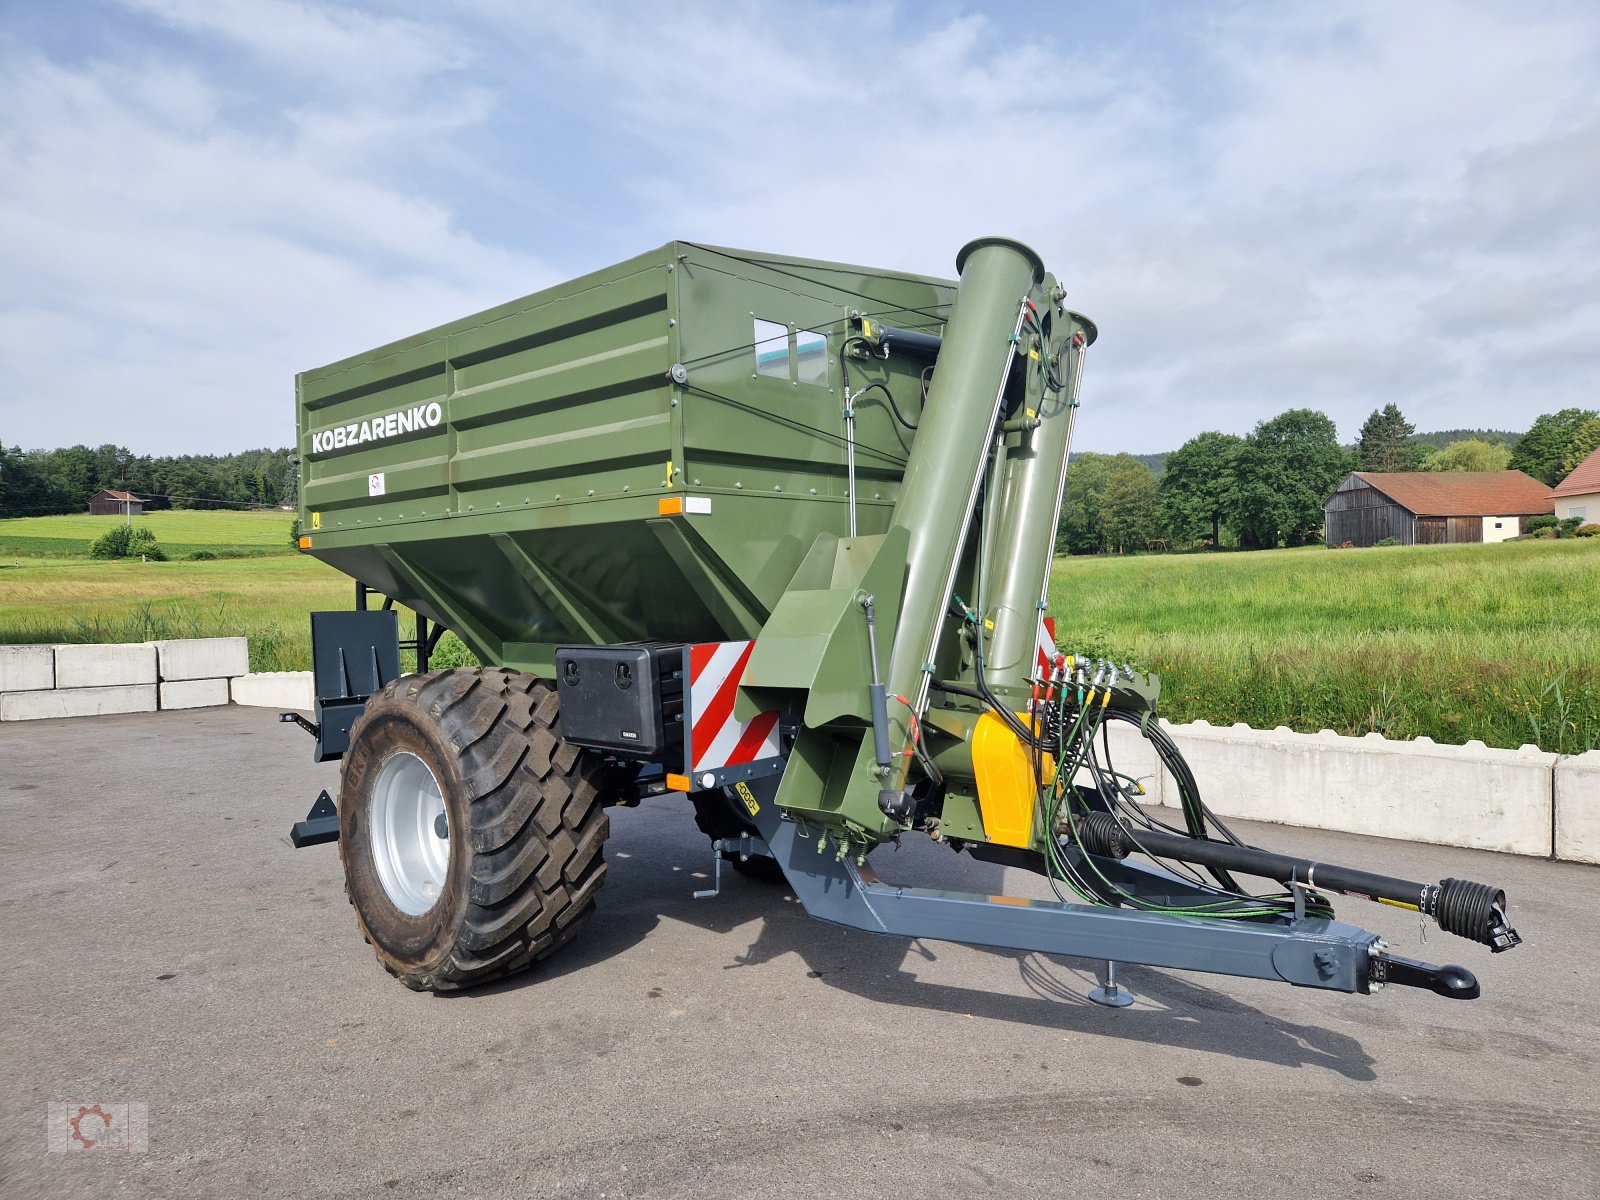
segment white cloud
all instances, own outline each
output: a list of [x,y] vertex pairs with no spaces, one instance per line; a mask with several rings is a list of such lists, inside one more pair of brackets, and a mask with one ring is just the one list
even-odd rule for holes
[[[1324,406],[1351,436],[1370,408],[1397,399],[1422,426],[1524,425],[1536,411],[1582,400],[1593,380],[1553,368],[1524,396],[1503,374],[1492,330],[1445,316],[1474,279],[1497,294],[1543,280],[1587,314],[1596,294],[1593,206],[1600,156],[1594,152],[1596,23],[1583,8],[1372,4],[1332,11],[1251,6],[1184,28],[1148,51],[1059,28],[1053,37],[1022,36],[1000,17],[912,21],[869,7],[857,25],[840,10],[691,8],[662,29],[631,3],[521,19],[599,94],[610,96],[641,144],[624,182],[651,222],[645,241],[676,235],[948,273],[954,249],[975,232],[1007,231],[1035,244],[1102,328],[1079,437],[1088,445],[1153,450],[1214,424],[1241,430],[1293,404]],[[1564,327],[1561,313],[1527,314],[1522,325]],[[1569,356],[1587,343],[1578,331],[1555,342]]]
[[1394,399],[1420,427],[1523,426],[1538,412],[1593,400],[1600,336],[1598,22],[1585,5],[1371,4],[1161,10],[1140,23],[1087,8],[1045,24],[962,6],[600,3],[532,6],[501,0],[332,7],[286,0],[129,0],[133,19],[92,57],[0,42],[0,350],[15,367],[0,390],[0,435],[34,444],[109,438],[154,451],[288,441],[291,373],[680,237],[945,274],[966,239],[999,231],[1033,242],[1100,326],[1079,438],[1083,448],[1159,450],[1213,426],[1239,431],[1294,404],[1323,407],[1350,437],[1370,409]]
[[291,72],[302,86],[308,81],[318,92],[349,91],[365,95],[408,91],[430,75],[465,65],[471,56],[443,21],[428,22],[395,15],[379,16],[352,6],[336,7],[297,0],[121,0],[128,8],[151,16],[174,29],[218,37],[241,47],[279,72]]
[[[368,80],[405,75],[388,93],[425,92],[426,76],[454,60],[427,58],[424,30],[367,19],[334,23],[299,5],[223,6],[197,25],[240,41],[267,65],[224,74],[147,47],[69,67],[15,44],[4,49],[5,113],[0,133],[0,221],[8,233],[0,252],[0,351],[11,368],[0,388],[0,429],[8,442],[34,445],[113,440],[145,451],[213,451],[293,440],[292,373],[549,282],[554,274],[533,255],[484,244],[425,192],[386,178],[416,137],[441,136],[484,117],[482,94],[411,99],[379,113],[368,96],[293,108],[294,89],[279,91],[275,73],[295,43],[327,68],[358,69],[362,36],[392,56],[365,69]],[[165,4],[144,6],[184,24],[195,11]]]

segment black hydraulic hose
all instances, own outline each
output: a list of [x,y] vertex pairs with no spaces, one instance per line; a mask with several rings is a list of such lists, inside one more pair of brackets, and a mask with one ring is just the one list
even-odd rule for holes
[[[1031,750],[1047,749],[1042,739],[1042,729],[1031,729],[1022,723],[1015,712],[997,698],[986,683],[981,652],[974,652],[974,676],[977,687],[977,697],[989,706],[996,715],[1001,718],[1019,740]],[[981,640],[981,629],[978,634]]]
[[987,701],[983,694],[974,689],[960,685],[950,684],[934,679],[931,684],[933,688],[950,694],[963,696],[986,703]]
[[[1178,787],[1187,830],[1192,838],[1211,841],[1207,823],[1215,825],[1227,842],[1236,845],[1242,844],[1232,831],[1208,812],[1201,798],[1199,786],[1175,741],[1154,719],[1146,721],[1136,714],[1122,710],[1112,709],[1107,712],[1108,718],[1138,725],[1155,750],[1161,763],[1172,776]],[[1219,885],[1228,891],[1237,893],[1243,890],[1224,866],[1203,863]]]
[[988,707],[1003,720],[1023,744],[1033,749],[1051,749],[1042,739],[1042,730],[1036,732],[1025,727],[1013,711],[1008,708],[984,685],[981,671],[980,660],[975,660],[975,672],[979,686],[975,689],[943,682],[937,679],[931,681],[931,687],[949,694],[964,696],[978,701]]
[[1088,821],[1079,826],[1080,842],[1088,852],[1116,858],[1126,857],[1135,847],[1149,854],[1241,872],[1319,890],[1355,896],[1416,911],[1435,918],[1441,929],[1502,951],[1520,943],[1520,938],[1505,922],[1506,897],[1503,890],[1471,881],[1447,879],[1438,884],[1416,883],[1361,870],[1273,853],[1251,847],[1143,830],[1134,836],[1114,833],[1104,821]]
[[918,429],[918,425],[909,422],[900,411],[890,390],[886,385],[880,382],[873,382],[852,394],[852,402],[856,401],[868,393],[874,391],[881,391],[886,398],[888,405],[897,421],[906,429],[914,432]]
[[[919,426],[908,421],[901,412],[890,389],[882,382],[870,383],[856,392],[850,393],[849,376],[846,361],[846,351],[849,346],[864,339],[856,337],[844,339],[840,345],[838,356],[842,384],[845,394],[850,396],[852,403],[869,392],[876,390],[882,392],[896,420],[908,430],[915,432]],[[924,390],[924,401],[927,396]]]

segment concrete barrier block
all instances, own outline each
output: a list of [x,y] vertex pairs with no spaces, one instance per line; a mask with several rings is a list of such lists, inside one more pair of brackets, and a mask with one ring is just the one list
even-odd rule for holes
[[215,638],[156,641],[159,677],[162,681],[223,679],[247,674],[249,670],[248,640],[244,637],[220,637]]
[[55,686],[54,647],[47,645],[2,645],[0,649],[0,692],[16,692],[49,689]]
[[227,705],[230,699],[230,681],[226,678],[164,681],[159,685],[159,705],[162,710],[194,708]]
[[81,688],[57,688],[52,690],[8,693],[0,694],[0,721],[16,721],[157,711],[157,689],[154,683],[147,684]]
[[1551,774],[1558,756],[1535,750],[1488,749],[1481,743],[1451,746],[1392,741],[1369,735],[1360,738],[1234,728],[1216,729],[1197,723],[1171,730],[1195,775],[1204,801],[1219,815],[1441,844],[1534,855],[1551,853]]
[[315,708],[312,671],[297,672],[269,672],[246,674],[230,680],[231,699],[236,704],[309,712]]
[[59,644],[55,646],[55,688],[100,688],[112,686],[152,684],[157,683],[155,646],[151,643],[126,644]]
[[1555,825],[1555,857],[1566,860],[1600,864],[1600,750],[1591,750],[1583,754],[1564,758],[1554,767]]

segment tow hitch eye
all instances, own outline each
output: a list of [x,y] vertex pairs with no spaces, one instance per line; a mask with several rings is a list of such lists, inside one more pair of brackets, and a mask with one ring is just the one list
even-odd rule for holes
[[1425,988],[1444,998],[1467,1000],[1477,999],[1482,994],[1478,981],[1471,971],[1462,966],[1449,964],[1437,966],[1405,957],[1381,953],[1374,956],[1371,966],[1370,980],[1372,984],[1389,984]]

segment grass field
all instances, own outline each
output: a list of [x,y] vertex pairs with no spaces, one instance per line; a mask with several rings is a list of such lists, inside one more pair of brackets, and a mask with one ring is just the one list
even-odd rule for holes
[[123,642],[174,638],[247,635],[253,670],[297,670],[310,668],[308,612],[314,609],[349,608],[353,602],[353,585],[347,577],[311,558],[288,552],[280,556],[193,562],[142,563],[135,560],[110,561],[23,559],[20,566],[0,559],[0,642]]
[[[1528,742],[1566,754],[1600,746],[1600,538],[1481,546],[1417,547],[1331,552],[1316,549],[1235,554],[1060,559],[1055,568],[1051,594],[1063,648],[1089,650],[1151,668],[1163,676],[1162,712],[1169,718],[1387,735],[1515,747]],[[246,634],[256,671],[309,668],[308,611],[352,605],[349,579],[308,557],[274,551],[288,539],[284,514],[154,513],[162,544],[203,548],[240,545],[271,557],[149,563],[41,557],[0,549],[0,642],[119,641]],[[0,522],[0,547],[28,537],[86,544],[110,518],[60,517]]]
[[[289,541],[292,514],[281,512],[160,511],[133,518],[133,526],[151,528],[163,550],[174,560],[202,550],[224,557],[292,553]],[[0,520],[0,560],[45,557],[80,557],[88,555],[90,544],[109,529],[124,522],[121,516],[94,516],[78,514]]]
[[1171,719],[1357,733],[1376,731],[1395,738],[1425,736],[1455,744],[1474,739],[1509,748],[1530,742],[1566,754],[1600,746],[1600,538],[1479,546],[1402,547],[1330,552],[1317,549],[1240,554],[1061,559],[1055,566],[1051,596],[1064,650],[1081,644],[1156,670],[1163,678],[1162,712]]

